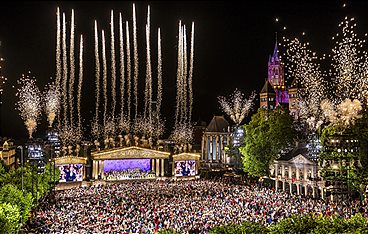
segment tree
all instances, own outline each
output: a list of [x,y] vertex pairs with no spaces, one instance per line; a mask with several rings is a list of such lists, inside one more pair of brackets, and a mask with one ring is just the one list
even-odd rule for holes
[[0,234],[6,234],[17,233],[19,226],[20,213],[17,205],[12,205],[8,203],[1,203],[0,201]]
[[286,109],[279,105],[274,111],[266,110],[259,108],[256,114],[252,116],[251,121],[247,124],[243,126],[246,132],[240,151],[242,154],[243,170],[253,176],[265,176],[269,175],[269,167],[277,158],[281,153],[290,149],[293,145],[297,135],[297,132],[294,127],[292,117]]
[[0,190],[0,203],[6,203],[11,205],[16,206],[19,208],[19,212],[21,216],[21,222],[25,222],[28,219],[32,205],[32,198],[30,193],[24,193],[16,187],[14,185],[10,184],[5,184]]

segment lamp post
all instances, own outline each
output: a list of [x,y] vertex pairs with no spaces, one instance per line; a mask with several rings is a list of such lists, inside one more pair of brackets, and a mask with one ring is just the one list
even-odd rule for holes
[[21,172],[21,176],[22,188],[22,192],[24,192],[24,177],[23,173],[24,167],[24,157],[23,150],[23,146],[19,145],[21,146],[17,146],[17,149],[18,147],[21,151],[21,168],[22,166]]

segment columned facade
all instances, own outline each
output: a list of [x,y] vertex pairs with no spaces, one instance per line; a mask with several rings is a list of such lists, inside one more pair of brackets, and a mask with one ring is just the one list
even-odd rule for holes
[[300,154],[288,160],[281,159],[274,162],[273,169],[271,169],[271,177],[275,182],[275,189],[278,190],[287,191],[292,194],[314,197],[313,198],[324,198],[324,181],[320,179],[319,168],[316,162],[311,161],[301,154]]
[[93,152],[92,152],[91,156],[93,161],[92,178],[97,179],[105,179],[104,170],[104,165],[106,160],[129,159],[150,159],[150,169],[155,173],[156,177],[163,177],[165,174],[165,159],[168,161],[170,153],[166,152],[137,147],[133,146],[134,147],[128,147],[111,149]]
[[207,127],[204,133],[202,138],[202,142],[201,163],[203,168],[225,168],[231,164],[230,158],[225,151],[225,147],[230,143],[231,139],[231,135],[229,123],[225,120],[223,116],[214,116],[210,123]]

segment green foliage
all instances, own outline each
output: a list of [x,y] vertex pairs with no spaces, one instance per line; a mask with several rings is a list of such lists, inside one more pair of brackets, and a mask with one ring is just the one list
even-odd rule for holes
[[252,176],[264,176],[269,174],[269,168],[280,152],[292,146],[297,136],[297,132],[293,125],[293,117],[281,106],[279,106],[273,111],[266,110],[259,108],[257,113],[253,115],[249,124],[243,126],[246,132],[243,144],[239,149],[242,155],[243,167],[244,171],[248,173]]
[[336,216],[328,217],[323,217],[311,214],[307,215],[298,215],[286,218],[275,224],[273,224],[267,227],[255,222],[245,222],[240,225],[231,224],[231,225],[222,226],[213,228],[210,232],[212,234],[242,234],[251,233],[264,234],[268,233],[273,234],[320,234],[343,233],[368,233],[367,220],[360,214],[356,214],[351,218],[347,220],[341,217]]
[[0,203],[0,234],[6,234],[17,233],[19,228],[20,213],[17,205],[12,205],[8,203]]
[[[29,217],[31,209],[37,205],[37,200],[32,198],[32,191],[34,192],[34,196],[36,199],[36,193],[38,199],[46,195],[51,189],[53,185],[58,180],[60,176],[60,171],[55,169],[55,177],[53,177],[53,166],[49,165],[46,165],[44,173],[40,174],[37,174],[33,167],[27,166],[13,170],[6,171],[6,170],[0,163],[0,206],[7,204],[17,210],[19,218],[17,219],[17,223],[25,223]],[[5,226],[5,221],[1,220],[0,216],[0,227],[0,234],[2,229],[2,224],[3,222]],[[23,171],[24,191],[22,193],[22,173]],[[7,230],[11,230],[4,226]],[[38,179],[38,185],[36,184]],[[11,231],[6,233],[12,233]]]
[[289,218],[284,219],[275,225],[270,226],[269,230],[271,234],[286,233],[284,234],[308,233],[312,232],[314,228],[318,225],[318,221],[315,216],[311,215],[307,215],[303,216],[297,215],[299,216],[293,216]]
[[250,222],[245,222],[240,225],[233,224],[224,226],[217,227],[213,228],[210,232],[212,234],[235,234],[239,233],[244,234],[251,233],[264,234],[268,233],[267,227],[264,226],[259,223],[255,222],[252,222],[248,221]]
[[24,223],[28,218],[31,210],[32,204],[32,197],[30,193],[27,193],[23,194],[23,192],[13,185],[11,184],[7,184],[1,188],[0,191],[0,203],[6,203],[14,206],[14,205],[19,207],[19,211],[22,219],[21,219]]

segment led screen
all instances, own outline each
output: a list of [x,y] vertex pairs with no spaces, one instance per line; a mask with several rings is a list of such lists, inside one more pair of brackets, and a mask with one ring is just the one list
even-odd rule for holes
[[196,166],[196,162],[193,160],[189,161],[175,161],[175,176],[195,176],[195,175],[196,169],[195,171]]
[[83,179],[83,165],[81,164],[64,164],[60,165],[56,165],[59,169],[61,173],[59,182],[65,182],[82,181]]
[[150,160],[151,159],[121,159],[119,160],[105,160],[104,163],[104,172],[117,171],[125,171],[129,169],[139,169],[142,171],[149,171],[151,167]]

